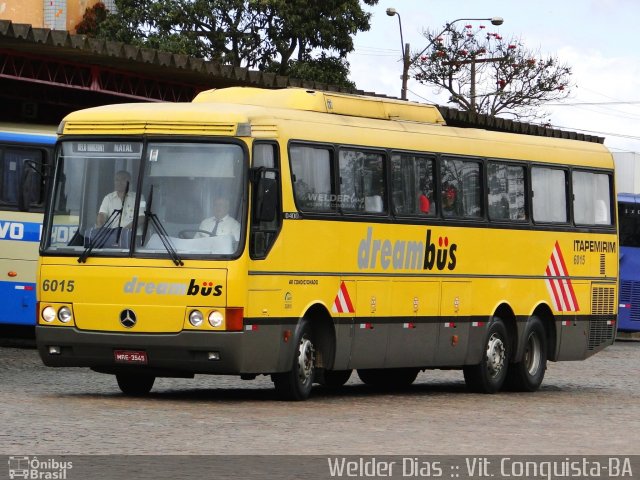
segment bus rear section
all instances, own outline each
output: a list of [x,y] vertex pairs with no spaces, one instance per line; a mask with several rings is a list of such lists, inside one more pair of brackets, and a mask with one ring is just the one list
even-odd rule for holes
[[640,194],[619,193],[618,198],[618,210],[620,253],[620,278],[618,332],[631,333],[640,332]]
[[0,294],[4,304],[0,310],[0,325],[7,329],[28,327],[32,337],[36,318],[36,270],[46,188],[47,173],[52,163],[53,147],[56,139],[54,126],[49,128],[15,124],[0,124],[0,173],[2,177],[0,184]]

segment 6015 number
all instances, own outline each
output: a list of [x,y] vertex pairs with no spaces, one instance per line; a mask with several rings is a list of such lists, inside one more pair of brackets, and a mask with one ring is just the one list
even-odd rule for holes
[[74,292],[74,280],[49,280],[47,279],[42,281],[42,291],[50,291],[57,292],[55,291],[66,292]]

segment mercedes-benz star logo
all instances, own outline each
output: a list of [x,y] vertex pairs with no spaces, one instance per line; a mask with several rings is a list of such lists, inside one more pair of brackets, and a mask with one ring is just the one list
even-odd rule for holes
[[132,328],[136,323],[136,315],[133,310],[128,309],[124,309],[120,314],[120,323],[126,328]]

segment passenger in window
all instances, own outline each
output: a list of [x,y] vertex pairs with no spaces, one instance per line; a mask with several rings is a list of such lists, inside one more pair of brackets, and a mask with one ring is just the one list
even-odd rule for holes
[[442,206],[444,216],[454,216],[458,215],[457,206],[457,189],[451,184],[444,184],[442,192]]
[[428,188],[426,180],[422,179],[420,182],[420,186],[419,205],[420,212],[428,215],[430,213],[431,203],[429,199],[431,193]]
[[510,219],[510,207],[509,202],[505,195],[501,195],[499,202],[490,205],[490,218],[494,220],[506,220]]
[[[131,227],[134,215],[135,199],[136,193],[132,190],[131,181],[131,176],[129,172],[125,170],[121,170],[116,173],[114,181],[114,186],[115,190],[105,196],[100,206],[96,222],[97,227],[102,227],[105,223],[113,214],[117,210],[121,210],[121,217],[115,220],[111,226],[112,228],[121,227],[127,228]],[[145,206],[144,198],[141,199],[140,214]]]
[[[203,232],[208,232],[210,236],[231,235],[236,242],[239,241],[240,233],[240,223],[229,215],[230,203],[228,199],[224,197],[218,197],[214,200],[213,207],[214,216],[204,219],[200,224],[199,229]],[[200,238],[206,236],[205,234],[200,232],[194,236]]]

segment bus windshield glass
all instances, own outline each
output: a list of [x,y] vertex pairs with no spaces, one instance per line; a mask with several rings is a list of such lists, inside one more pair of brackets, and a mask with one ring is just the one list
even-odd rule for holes
[[235,144],[210,143],[119,141],[70,141],[62,141],[57,164],[51,210],[45,231],[43,247],[46,252],[77,254],[81,262],[94,255],[134,255],[175,258],[204,255],[233,255],[238,250],[243,229],[243,202],[245,175],[243,148]]
[[619,223],[619,231],[620,245],[623,247],[640,247],[640,205],[632,202],[619,201],[618,203]]

